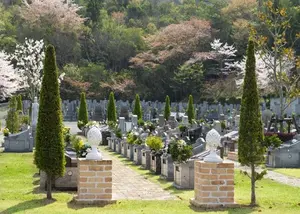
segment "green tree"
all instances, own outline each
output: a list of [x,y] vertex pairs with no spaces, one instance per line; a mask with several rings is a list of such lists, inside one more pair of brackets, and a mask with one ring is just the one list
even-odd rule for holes
[[142,119],[142,108],[140,102],[140,98],[138,94],[136,94],[134,107],[133,114],[137,115],[138,119],[138,120]]
[[167,94],[165,101],[164,117],[167,121],[168,120],[170,116],[171,112],[170,107],[171,109],[170,103],[170,99],[168,95]]
[[9,110],[7,114],[6,123],[6,128],[8,128],[10,133],[16,133],[18,132],[20,127],[19,122],[19,117],[17,109],[17,97],[13,96],[10,101],[9,104]]
[[83,128],[81,127],[87,124],[88,122],[88,114],[86,100],[84,91],[83,93],[82,91],[81,95],[79,111],[78,116],[78,121],[77,125],[79,129]]
[[[299,81],[300,77],[299,72],[293,72],[293,70],[300,68],[300,56],[295,54],[294,47],[296,50],[297,41],[300,37],[300,33],[296,27],[291,30],[291,22],[292,18],[290,14],[288,14],[288,9],[281,7],[278,0],[271,1],[269,0],[264,3],[264,12],[260,12],[258,16],[263,32],[252,30],[256,37],[255,40],[263,60],[269,69],[270,70],[269,75],[273,82],[271,85],[272,89],[279,95],[280,119],[284,118],[285,111],[294,100],[298,98],[300,94],[299,85]],[[281,123],[280,127],[280,131],[283,132],[283,127]]]
[[59,89],[58,76],[55,53],[55,49],[51,44],[46,48],[44,67],[44,74],[42,82],[42,86],[40,96],[39,111],[37,128],[36,139],[36,144],[34,158],[35,163],[39,169],[45,172],[47,176],[47,199],[52,199],[52,181],[57,176],[63,176],[65,169],[64,146],[63,134],[62,129],[63,129],[62,120],[61,103]]
[[192,123],[192,122],[195,118],[195,112],[193,104],[193,96],[191,95],[189,95],[189,99],[188,103],[187,112],[189,123],[193,124]]
[[255,171],[255,167],[260,164],[264,162],[264,158],[265,150],[262,145],[263,141],[263,133],[261,116],[259,104],[259,99],[255,69],[254,42],[250,39],[248,44],[245,76],[244,80],[242,101],[241,105],[240,126],[239,125],[238,156],[239,162],[243,165],[249,166],[251,169],[251,175],[249,176],[251,179],[251,205],[256,205],[255,182],[260,179],[261,179],[265,171],[258,173]]
[[115,122],[117,121],[117,117],[116,108],[114,94],[112,91],[109,96],[109,98],[107,110],[107,120],[110,122]]
[[19,95],[17,97],[17,111],[19,111],[23,112],[23,110],[22,97],[23,96]]

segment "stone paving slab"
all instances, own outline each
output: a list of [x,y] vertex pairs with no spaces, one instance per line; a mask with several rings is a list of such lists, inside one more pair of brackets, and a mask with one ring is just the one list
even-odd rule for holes
[[169,192],[164,190],[157,184],[152,182],[145,178],[137,172],[125,165],[116,157],[110,155],[109,152],[103,149],[107,147],[100,147],[101,152],[104,157],[113,160],[112,174],[113,180],[113,199],[117,200],[121,199],[136,200],[176,200],[177,198]]

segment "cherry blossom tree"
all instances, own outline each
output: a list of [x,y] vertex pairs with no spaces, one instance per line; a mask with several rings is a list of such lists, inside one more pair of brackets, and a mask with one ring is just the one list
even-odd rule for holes
[[[273,74],[273,66],[267,62],[274,62],[274,57],[269,54],[263,54],[260,52],[255,52],[256,64],[256,72],[258,88],[259,88],[262,94],[265,94],[274,92],[276,88],[276,81]],[[292,74],[295,67],[295,60],[290,58],[284,57],[282,61],[277,63],[277,69],[281,69],[282,74],[283,78],[282,80],[282,84],[288,94],[290,92],[296,87],[292,84],[290,84],[288,77]],[[236,68],[240,70],[237,80],[236,78],[236,83],[238,87],[242,86],[245,73],[246,65],[246,57],[242,61],[231,65],[231,68]],[[289,106],[285,105],[284,109]]]
[[[219,65],[219,69],[222,74],[224,70],[229,72],[230,64],[231,66],[233,59],[231,59],[237,55],[235,53],[237,52],[236,48],[232,45],[228,45],[227,43],[223,44],[225,43],[220,42],[220,39],[214,39],[214,40],[211,44],[210,42],[211,47],[216,54],[216,60],[218,61]],[[224,64],[226,66],[223,68]]]
[[31,39],[26,38],[24,44],[17,44],[15,51],[10,57],[10,58],[15,64],[17,71],[21,78],[20,87],[28,93],[29,97],[33,100],[35,96],[38,96],[41,87],[43,63],[45,55],[44,54],[44,44],[43,40],[38,41]]
[[8,57],[4,52],[0,52],[0,100],[2,100],[10,96],[14,93],[19,89],[19,83],[20,79],[19,75],[18,75],[8,59]]
[[84,19],[77,13],[81,8],[71,0],[33,0],[27,1],[29,0],[23,0],[23,7],[21,7],[21,14],[22,18],[28,22],[31,27],[43,27],[42,25],[46,24],[50,26],[65,32],[77,32],[81,30],[81,27],[84,21]]

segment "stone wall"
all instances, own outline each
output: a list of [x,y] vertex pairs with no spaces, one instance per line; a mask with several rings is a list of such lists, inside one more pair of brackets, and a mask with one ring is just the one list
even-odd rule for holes
[[79,159],[78,166],[79,171],[78,182],[78,196],[77,201],[83,202],[86,201],[91,202],[104,201],[108,201],[112,199],[112,160],[93,160]]
[[201,161],[195,161],[195,185],[194,189],[195,193],[195,198],[191,200],[191,203],[196,206],[204,207],[208,207],[229,206],[234,204],[234,163],[208,163]]

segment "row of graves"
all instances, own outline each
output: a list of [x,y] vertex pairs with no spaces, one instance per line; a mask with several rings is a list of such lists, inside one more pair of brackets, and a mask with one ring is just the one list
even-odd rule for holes
[[4,142],[3,146],[4,148],[4,152],[32,152],[35,145],[34,139],[35,139],[36,130],[38,117],[38,112],[39,106],[36,96],[32,105],[31,105],[27,103],[27,101],[23,102],[24,104],[24,109],[32,108],[30,117],[28,116],[29,112],[26,110],[20,111],[18,117],[17,121],[10,121],[16,123],[20,123],[20,128],[17,132],[13,133],[10,133],[10,131],[5,129],[4,134]]

